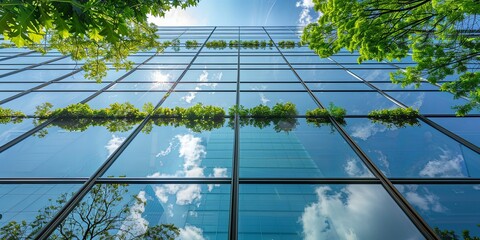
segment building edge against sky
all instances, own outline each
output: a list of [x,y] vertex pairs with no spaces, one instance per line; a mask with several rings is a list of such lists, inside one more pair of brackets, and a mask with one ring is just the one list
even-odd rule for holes
[[[402,88],[390,82],[389,73],[414,63],[408,58],[393,64],[373,62],[356,63],[357,55],[343,52],[326,59],[319,58],[308,47],[278,48],[278,42],[289,40],[298,41],[299,29],[293,26],[279,27],[162,27],[157,31],[164,40],[180,39],[180,46],[166,49],[164,53],[144,52],[133,54],[129,59],[135,62],[135,68],[127,72],[111,70],[100,85],[84,78],[81,71],[71,74],[82,65],[53,51],[43,55],[23,49],[0,49],[0,106],[33,114],[39,104],[49,101],[56,108],[84,101],[94,108],[103,108],[114,102],[129,102],[140,109],[147,101],[165,107],[189,107],[199,103],[227,108],[237,104],[250,108],[262,104],[272,107],[277,103],[293,102],[299,115],[291,121],[273,121],[257,126],[232,117],[210,127],[162,124],[151,119],[128,122],[119,128],[119,122],[95,124],[80,127],[82,121],[65,121],[41,122],[28,118],[20,122],[1,124],[0,147],[0,228],[13,221],[29,223],[63,194],[72,202],[61,202],[40,229],[29,227],[42,233],[61,234],[59,223],[77,218],[83,214],[79,206],[92,206],[96,195],[86,190],[93,186],[119,186],[117,190],[105,189],[122,197],[110,210],[115,213],[127,209],[110,233],[144,231],[146,227],[162,223],[171,223],[180,229],[181,239],[303,239],[348,239],[423,239],[429,237],[429,229],[452,230],[459,236],[466,229],[476,236],[480,235],[477,225],[480,213],[479,114],[475,112],[463,118],[456,118],[451,106],[462,103],[462,99],[454,100],[449,93],[440,92],[437,86],[425,83],[418,88]],[[399,127],[372,122],[365,116],[372,110],[403,106],[418,108],[421,114],[416,125]],[[334,122],[318,126],[308,123],[304,117],[305,112],[330,103],[347,109],[345,123]],[[272,40],[276,45],[257,48],[206,48],[203,43],[215,40]],[[195,40],[201,44],[195,48],[185,48],[186,40]],[[54,215],[62,210],[71,210],[62,215]],[[71,208],[61,208],[71,203]]]

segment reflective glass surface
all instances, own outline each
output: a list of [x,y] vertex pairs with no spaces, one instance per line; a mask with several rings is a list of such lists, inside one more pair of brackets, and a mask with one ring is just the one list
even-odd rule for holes
[[318,127],[308,123],[302,118],[298,119],[282,120],[277,123],[270,123],[270,125],[263,128],[259,128],[251,126],[245,126],[240,129],[240,144],[239,148],[240,160],[240,177],[269,178],[269,177],[284,178],[294,177],[295,178],[309,178],[316,177],[320,178],[329,177],[373,177],[369,171],[348,145],[341,137],[332,125],[328,124]]
[[467,184],[461,185],[448,184],[446,185],[395,185],[408,201],[427,222],[433,229],[437,228],[436,233],[440,236],[442,231],[453,231],[456,236],[462,236],[464,231],[469,231],[471,237],[480,237],[480,228],[477,226],[480,218],[480,205],[476,203],[480,196],[480,185]]
[[100,126],[90,127],[81,124],[84,122],[78,119],[73,121],[58,121],[53,123],[48,127],[20,142],[0,154],[0,178],[11,177],[22,177],[26,178],[39,177],[89,177],[122,143],[136,124],[134,123],[123,127],[118,123],[112,122],[110,126],[110,130]]
[[162,178],[167,177],[189,178],[196,177],[229,177],[231,174],[231,168],[233,152],[233,129],[221,123],[208,125],[194,124],[193,122],[189,128],[184,127],[162,126],[164,124],[168,124],[168,120],[157,119],[149,123],[154,125],[152,130],[142,131],[115,162],[104,175],[109,176],[146,177]]
[[407,126],[402,127],[390,126],[378,123],[374,123],[367,119],[347,119],[347,124],[346,129],[355,142],[356,141],[364,151],[376,164],[383,173],[389,177],[396,177],[405,178],[410,177],[433,178],[468,177],[480,177],[480,156],[464,146],[436,130],[423,122],[419,122],[417,126]]
[[[39,218],[46,222],[50,221],[63,206],[64,202],[69,200],[70,197],[81,185],[61,184],[0,184],[0,213],[2,217],[0,220],[0,237],[4,239],[33,239],[35,232],[40,230],[44,225],[38,225],[37,218]],[[19,227],[17,231],[8,232],[2,230],[8,226],[13,227]],[[25,221],[25,226],[22,227],[22,221]]]
[[[228,229],[230,189],[228,185],[182,184],[150,185],[123,184],[119,185],[102,184],[94,186],[93,188],[66,219],[62,227],[57,229],[51,236],[61,237],[63,233],[72,230],[72,236],[84,236],[85,232],[81,230],[94,226],[87,238],[95,234],[99,237],[118,236],[124,239],[133,239],[139,235],[141,240],[147,229],[165,230],[174,229],[179,231],[178,239],[227,239]],[[172,224],[169,227],[161,224]]]
[[425,239],[423,237],[381,186],[375,185],[241,185],[239,195],[240,199],[239,206],[239,239],[384,239]]
[[471,118],[452,117],[448,118],[431,118],[429,119],[444,127],[470,142],[480,147],[480,126],[479,128],[480,123],[478,118]]

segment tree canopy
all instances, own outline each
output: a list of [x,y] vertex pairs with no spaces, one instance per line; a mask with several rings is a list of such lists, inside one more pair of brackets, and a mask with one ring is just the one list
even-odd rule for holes
[[[396,1],[386,0],[314,0],[314,10],[321,12],[318,22],[309,25],[303,30],[302,43],[308,43],[310,48],[323,57],[327,57],[338,52],[343,48],[352,51],[358,51],[360,56],[357,61],[374,60],[381,61],[405,58],[410,54],[417,65],[407,67],[404,71],[400,70],[391,74],[391,80],[395,83],[400,83],[404,86],[411,84],[419,84],[424,79],[433,84],[441,84],[441,90],[453,93],[455,98],[466,97],[470,100],[466,104],[455,107],[458,115],[463,115],[476,108],[480,108],[480,73],[478,69],[480,58],[480,0],[400,0]],[[443,80],[454,80],[442,83]]]
[[148,14],[155,16],[164,16],[168,10],[179,7],[184,8],[196,5],[199,0],[175,0],[169,1],[153,0],[22,0],[2,0],[0,4],[0,33],[8,40],[18,47],[27,47],[42,52],[56,49],[64,54],[69,54],[75,60],[85,60],[83,67],[86,73],[86,77],[100,81],[106,75],[107,67],[106,62],[112,63],[117,70],[121,68],[130,69],[133,63],[127,60],[129,54],[143,50],[154,49],[160,50],[164,47],[157,39],[156,28],[147,22]]

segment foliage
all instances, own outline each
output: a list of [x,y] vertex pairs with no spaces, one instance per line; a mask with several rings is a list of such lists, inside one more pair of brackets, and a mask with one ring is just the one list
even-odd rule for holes
[[346,110],[345,109],[338,106],[336,106],[331,102],[330,101],[329,107],[325,109],[326,108],[317,108],[313,110],[307,110],[306,115],[307,120],[306,118],[307,123],[313,124],[315,126],[319,127],[323,125],[329,125],[331,124],[330,117],[334,118],[339,124],[343,125],[346,123],[345,122],[344,118],[346,114]]
[[400,83],[404,86],[411,84],[419,85],[423,78],[431,83],[437,83],[443,80],[448,76],[454,75],[456,81],[442,84],[441,90],[453,93],[455,99],[465,95],[471,99],[468,103],[456,107],[458,115],[463,115],[474,109],[480,107],[480,73],[476,71],[480,60],[480,39],[477,34],[478,28],[478,16],[480,12],[480,4],[475,0],[441,1],[418,0],[406,1],[372,0],[315,0],[314,9],[322,13],[317,23],[308,25],[304,30],[301,43],[308,43],[310,48],[323,57],[327,57],[338,52],[343,48],[360,53],[359,62],[367,60],[391,60],[405,58],[411,53],[413,60],[419,64],[407,67],[405,71],[400,70],[390,76],[393,82]]
[[390,109],[374,110],[369,113],[367,117],[376,123],[380,123],[385,125],[389,128],[393,127],[400,128],[407,126],[416,126],[420,125],[417,119],[419,115],[418,110],[410,108],[400,108]]
[[296,107],[293,103],[288,102],[284,103],[278,103],[271,108],[265,105],[260,105],[250,108],[246,108],[242,105],[234,106],[229,109],[230,120],[229,121],[229,126],[234,129],[234,120],[233,115],[238,114],[239,116],[239,127],[249,126],[253,126],[262,129],[268,127],[273,124],[273,128],[278,132],[282,131],[287,132],[294,130],[298,123],[296,119],[297,112]]
[[283,40],[278,42],[278,47],[281,48],[290,49],[295,48],[296,45],[295,42],[290,40],[286,41]]
[[[467,230],[463,230],[462,233],[462,238],[461,238],[452,230],[441,230],[437,227],[435,227],[434,230],[438,237],[442,240],[480,240],[480,237],[475,237],[477,236],[472,237],[470,236],[470,232]],[[480,228],[480,225],[478,225],[479,226]]]
[[[128,216],[132,214],[142,214],[141,210],[129,206],[129,204],[120,205],[128,192],[127,184],[101,184],[93,187],[85,198],[78,204],[50,237],[53,239],[160,239],[173,239],[179,235],[179,229],[172,224],[164,224],[153,226],[142,226],[142,228],[147,228],[145,232],[138,232],[138,224],[143,224],[134,218]],[[59,198],[54,201],[50,198],[49,205],[40,210],[34,221],[30,223],[23,221],[19,223],[15,221],[11,221],[0,229],[0,239],[33,239],[39,232],[55,215],[63,206],[73,194],[71,194],[62,194]],[[147,204],[141,199],[134,196],[134,201],[130,204],[143,205]]]
[[195,40],[187,40],[185,43],[186,48],[189,49],[196,49],[199,45],[197,41]]
[[215,49],[223,49],[227,47],[227,42],[223,40],[214,40],[207,42],[205,45],[205,47]]
[[156,48],[158,52],[164,47],[157,40],[156,27],[147,23],[148,14],[155,16],[163,16],[169,10],[176,7],[184,8],[196,5],[199,0],[173,1],[143,0],[115,1],[89,0],[2,0],[0,4],[0,33],[18,47],[24,46],[44,53],[52,49],[57,49],[63,54],[69,54],[73,60],[85,60],[83,67],[86,73],[86,77],[100,81],[106,74],[106,62],[110,62],[117,70],[121,68],[130,69],[133,63],[125,59],[131,53]]
[[9,123],[11,122],[16,123],[22,122],[22,118],[23,118],[27,116],[23,113],[19,111],[15,111],[11,109],[6,108],[2,108],[0,105],[0,123],[4,124]]

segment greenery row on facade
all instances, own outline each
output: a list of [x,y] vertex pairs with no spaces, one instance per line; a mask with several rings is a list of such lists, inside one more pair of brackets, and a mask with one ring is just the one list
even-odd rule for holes
[[[176,107],[172,108],[164,107],[155,108],[152,103],[147,103],[140,109],[136,108],[132,103],[113,103],[109,107],[100,109],[93,109],[86,103],[72,104],[66,107],[52,110],[53,105],[49,102],[37,106],[34,116],[37,125],[48,119],[57,119],[51,124],[70,130],[84,130],[91,126],[103,126],[112,131],[128,131],[136,124],[149,115],[154,119],[153,123],[159,126],[185,126],[200,131],[209,130],[222,126],[227,113],[222,107],[198,104],[188,108]],[[272,108],[265,105],[259,105],[248,109],[242,105],[230,107],[228,111],[231,122],[234,115],[238,115],[242,121],[241,125],[267,126],[276,119],[291,119],[299,114],[294,103],[276,103]],[[407,125],[418,125],[419,112],[411,108],[391,109],[376,110],[369,113],[368,117],[374,121],[392,127],[403,127]],[[330,117],[343,125],[346,109],[331,104],[325,109],[319,108],[307,111],[305,115],[308,122],[318,126],[331,123]],[[27,117],[24,113],[10,109],[0,107],[0,123],[18,122]],[[147,127],[145,132],[149,132]]]
[[[271,40],[267,41],[263,40],[232,40],[228,41],[222,40],[213,40],[205,43],[205,47],[209,49],[223,49],[228,48],[232,49],[240,47],[247,49],[266,49],[267,47],[271,48],[276,44]],[[282,49],[291,49],[297,47],[302,47],[301,43],[289,40],[282,40],[277,42],[277,46]],[[185,40],[185,47],[188,49],[196,49],[202,45],[195,40]],[[180,45],[180,41],[176,40],[172,41],[167,41],[163,43],[166,46],[171,46],[174,50],[179,49]]]

